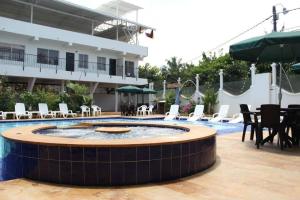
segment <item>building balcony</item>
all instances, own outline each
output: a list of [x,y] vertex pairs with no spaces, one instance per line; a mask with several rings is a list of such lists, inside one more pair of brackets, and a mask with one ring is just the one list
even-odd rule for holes
[[77,60],[69,61],[67,59],[59,58],[47,58],[35,55],[18,53],[17,54],[0,52],[0,74],[6,76],[10,76],[23,77],[47,79],[66,80],[75,81],[94,82],[105,83],[124,84],[143,85],[147,84],[147,80],[138,78],[138,74],[137,70],[131,69],[126,66],[120,65],[111,66],[106,63],[102,63],[82,61]]

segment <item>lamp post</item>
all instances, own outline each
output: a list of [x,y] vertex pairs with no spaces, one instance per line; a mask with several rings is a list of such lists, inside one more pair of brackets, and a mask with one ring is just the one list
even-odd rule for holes
[[[277,32],[277,21],[279,18],[279,14],[282,13],[285,15],[285,13],[286,15],[289,11],[280,3],[275,5],[272,8],[273,24],[273,32]],[[279,78],[280,83],[279,83],[280,85],[278,97],[279,104],[281,105],[282,97],[282,69],[283,71],[282,66],[282,65],[283,64],[279,63],[279,67],[280,79]],[[282,12],[277,13],[276,8],[277,5],[280,5],[282,8]]]
[[[277,32],[277,21],[279,18],[279,14],[281,13],[285,14],[284,15],[288,13],[288,10],[280,3],[275,5],[272,7],[273,24],[273,32]],[[277,13],[276,8],[277,5],[279,5],[283,8],[282,11],[282,12]]]

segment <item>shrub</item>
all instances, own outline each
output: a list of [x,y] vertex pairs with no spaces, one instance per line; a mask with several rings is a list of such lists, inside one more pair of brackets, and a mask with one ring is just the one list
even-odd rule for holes
[[204,104],[205,108],[205,112],[208,114],[213,114],[214,112],[214,108],[218,103],[218,93],[214,91],[215,90],[210,88],[206,90],[204,94],[204,97],[202,97],[202,101]]

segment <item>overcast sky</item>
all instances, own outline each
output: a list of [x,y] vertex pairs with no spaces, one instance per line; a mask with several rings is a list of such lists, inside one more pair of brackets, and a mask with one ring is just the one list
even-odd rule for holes
[[[140,39],[140,45],[149,47],[149,53],[148,57],[144,59],[144,62],[148,62],[153,65],[161,66],[165,64],[165,60],[173,56],[183,59],[184,62],[198,62],[199,57],[202,53],[213,49],[216,52],[220,52],[221,48],[215,49],[214,48],[258,23],[272,14],[272,6],[276,5],[277,11],[282,11],[283,6],[289,10],[300,7],[300,0],[253,0],[249,1],[237,0],[228,0],[224,1],[220,0],[126,0],[129,2],[145,8],[139,12],[139,22],[143,24],[156,28],[154,35],[154,39],[150,39],[141,34]],[[284,24],[285,30],[290,30],[300,29],[300,9],[289,13],[285,15],[281,14],[278,23],[278,31]],[[246,38],[264,34],[272,31],[272,26],[271,19],[251,31],[226,45],[222,46],[224,53],[228,52],[228,45]],[[67,0],[90,8],[95,8],[108,0]]]

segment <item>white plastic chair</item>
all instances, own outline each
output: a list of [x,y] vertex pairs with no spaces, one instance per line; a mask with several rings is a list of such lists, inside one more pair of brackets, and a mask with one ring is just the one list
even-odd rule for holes
[[221,106],[218,113],[214,113],[212,117],[213,118],[208,121],[212,122],[218,122],[222,121],[227,117],[229,109],[229,105],[221,105]]
[[196,108],[195,106],[194,112],[193,112],[189,114],[189,119],[188,117],[187,121],[196,121],[202,118],[203,116],[204,109],[204,105],[196,105]]
[[30,119],[32,118],[32,114],[29,112],[25,110],[25,106],[24,103],[16,103],[15,106],[15,113],[16,117],[18,120],[22,118],[22,117],[26,117]]
[[80,106],[82,114],[82,117],[86,116],[84,115],[87,114],[85,115],[90,116],[90,108],[88,106],[84,105]]
[[73,113],[72,110],[68,110],[68,108],[67,104],[63,103],[59,103],[60,115],[61,113],[63,117],[66,118],[69,116],[74,117],[76,116],[76,113]]
[[152,114],[151,115],[153,114],[153,110],[154,106],[153,105],[149,105],[148,109],[146,111],[148,115]]
[[179,105],[171,105],[170,109],[171,110],[164,115],[166,115],[164,119],[165,120],[172,120],[180,116],[179,113]]
[[147,110],[147,106],[145,105],[143,105],[137,108],[137,116],[140,115],[144,116],[145,115],[146,115]]
[[54,114],[53,112],[48,110],[48,105],[45,103],[40,103],[38,104],[40,117],[44,119],[44,118],[49,117],[54,118]]
[[101,107],[100,107],[96,105],[92,105],[91,108],[92,108],[92,112],[93,116],[96,116],[101,115],[102,110]]
[[[243,114],[242,113],[238,113],[233,115],[233,119],[228,122],[229,123],[239,123],[243,122]],[[251,105],[248,105],[249,110],[251,110]]]

